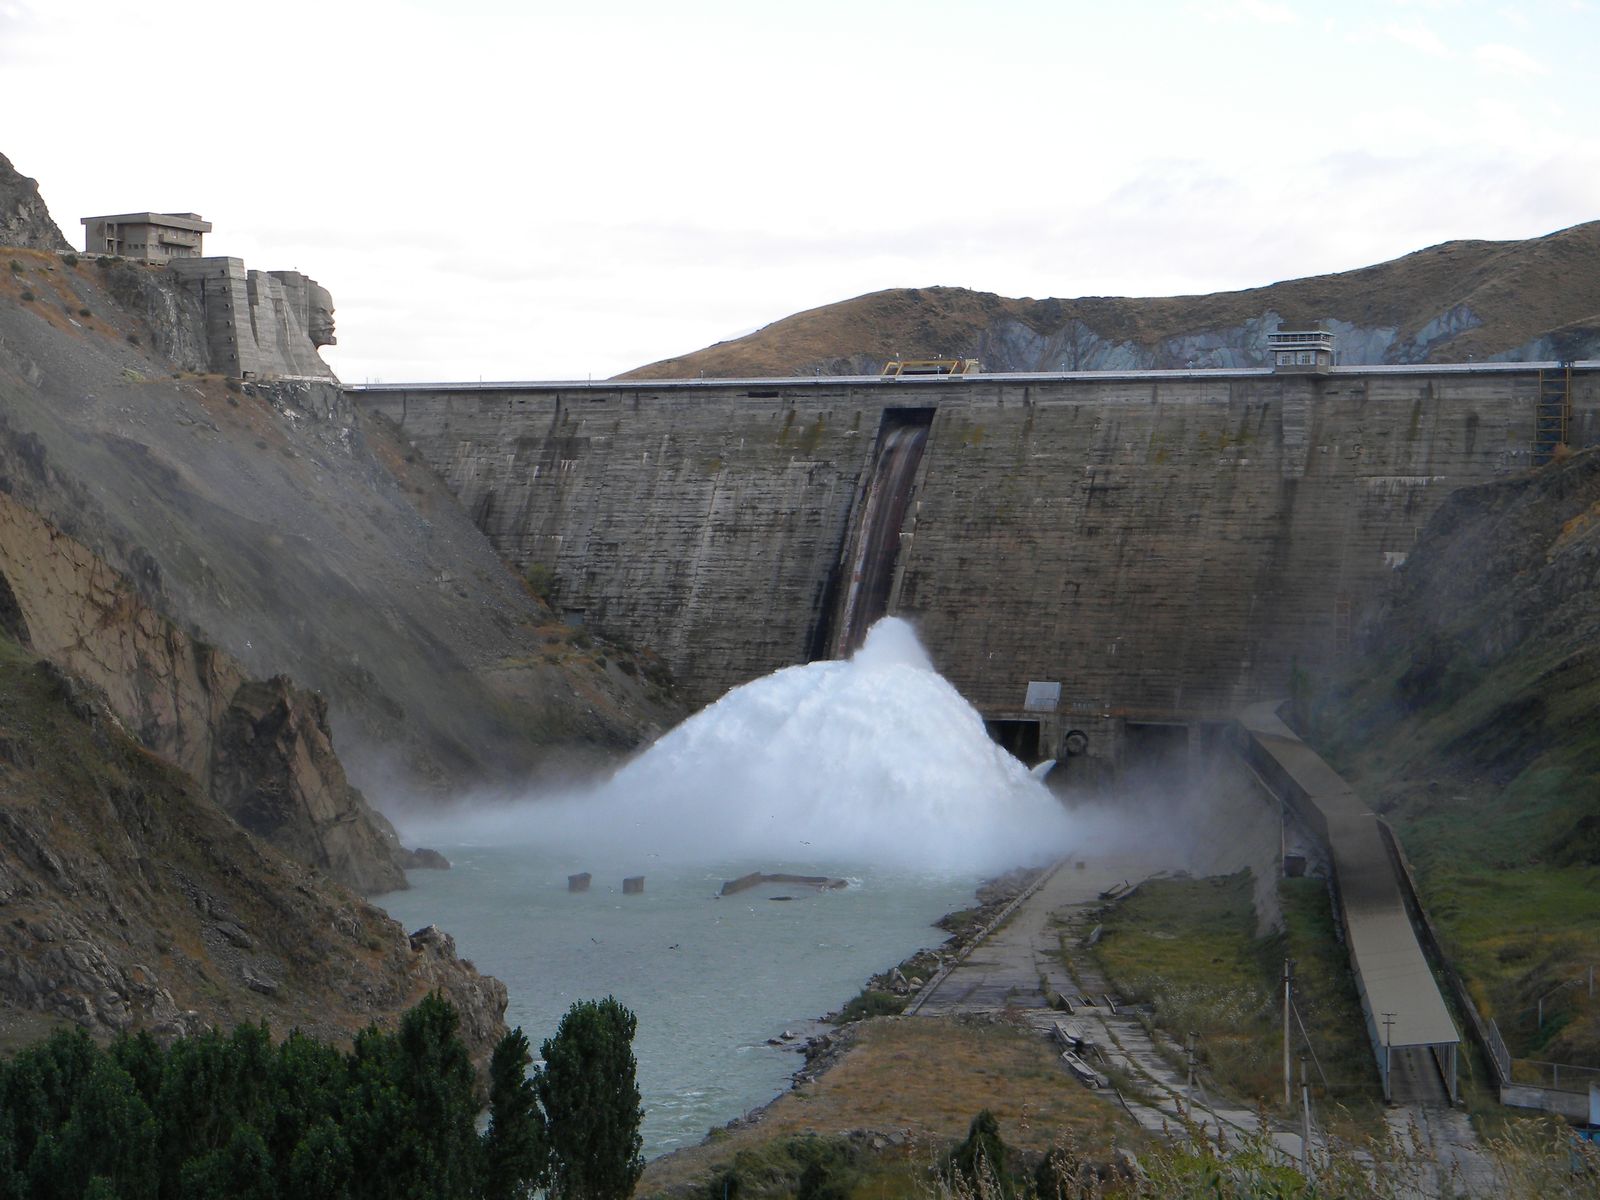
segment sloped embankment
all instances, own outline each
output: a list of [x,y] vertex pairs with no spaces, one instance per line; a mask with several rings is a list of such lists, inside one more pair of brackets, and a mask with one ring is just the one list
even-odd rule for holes
[[1310,707],[1313,736],[1369,801],[1397,826],[1457,965],[1520,1055],[1600,1064],[1600,1011],[1580,988],[1564,987],[1547,1003],[1544,1026],[1537,1024],[1537,1001],[1600,960],[1600,726],[1593,717],[1600,708],[1600,450],[1590,450],[1521,477],[1455,492],[1435,514],[1400,573],[1392,599],[1364,634],[1365,654],[1350,678]]
[[144,272],[140,293],[177,288],[160,270],[13,248],[3,253],[18,266],[0,270],[0,489],[90,547],[131,579],[150,606],[230,653],[253,677],[287,676],[328,696],[330,722],[353,780],[383,805],[409,790],[510,782],[582,752],[629,748],[677,716],[673,699],[631,655],[612,647],[586,647],[510,572],[425,466],[346,402],[336,385],[303,381],[264,386],[186,372],[181,353],[184,309],[139,301],[130,312],[117,304],[119,273]]

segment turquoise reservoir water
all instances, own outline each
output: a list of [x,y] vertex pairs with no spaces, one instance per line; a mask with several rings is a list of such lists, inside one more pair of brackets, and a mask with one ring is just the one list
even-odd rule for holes
[[[708,1131],[781,1093],[801,1056],[766,1045],[766,1039],[842,1005],[871,975],[944,938],[932,921],[972,902],[975,875],[876,872],[854,877],[848,889],[820,892],[791,885],[769,885],[715,900],[722,881],[755,870],[834,875],[838,870],[822,862],[731,862],[705,867],[659,867],[582,860],[523,847],[442,843],[453,870],[412,872],[412,890],[384,897],[382,903],[410,930],[433,922],[455,935],[460,953],[509,986],[508,1023],[523,1026],[536,1050],[574,1000],[614,995],[640,1018],[635,1048],[645,1112],[645,1151],[650,1157],[701,1139]],[[568,894],[566,876],[581,870],[594,872],[590,892]],[[622,895],[622,877],[646,872],[644,894]]]

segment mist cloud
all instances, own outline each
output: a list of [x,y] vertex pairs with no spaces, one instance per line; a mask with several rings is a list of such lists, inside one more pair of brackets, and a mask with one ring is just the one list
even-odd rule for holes
[[736,689],[670,732],[594,791],[557,797],[529,797],[510,805],[487,807],[408,834],[525,842],[589,855],[690,862],[815,863],[840,872],[865,866],[981,872],[1052,860],[1072,847],[1072,821],[1047,789],[987,736],[980,715],[935,671],[908,623],[891,617],[877,624],[853,660],[789,667]]

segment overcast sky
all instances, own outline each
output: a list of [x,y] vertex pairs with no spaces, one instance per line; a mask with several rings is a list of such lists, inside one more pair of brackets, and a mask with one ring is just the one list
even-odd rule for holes
[[1600,7],[1584,0],[1420,0],[1312,5],[1275,0],[1140,3],[929,0],[678,0],[380,0],[206,0],[0,0],[0,152],[33,177],[67,238],[81,246],[81,215],[192,209],[216,225],[205,246],[261,269],[301,269],[334,293],[340,345],[326,356],[344,380],[597,378],[746,332],[793,312],[890,286],[955,285],[1020,297],[1211,292],[1367,265],[1451,238],[1524,239],[1600,216]]

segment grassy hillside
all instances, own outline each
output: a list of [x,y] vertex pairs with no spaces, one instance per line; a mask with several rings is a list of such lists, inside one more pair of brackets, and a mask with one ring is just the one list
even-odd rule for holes
[[[1348,964],[1335,930],[1327,882],[1306,877],[1279,882],[1286,927],[1280,933],[1258,938],[1249,872],[1223,877],[1149,880],[1107,912],[1094,952],[1124,998],[1152,1004],[1154,1020],[1167,1031],[1197,1033],[1199,1062],[1227,1093],[1276,1109],[1282,1099],[1282,968],[1285,957],[1295,960],[1296,999],[1319,1068],[1310,1075],[1315,1096],[1367,1114],[1381,1090]],[[1305,1052],[1299,1031],[1293,1034],[1296,1057]]]
[[1393,601],[1367,632],[1367,653],[1350,678],[1324,692],[1309,714],[1314,740],[1396,827],[1419,871],[1429,904],[1468,983],[1502,1027],[1515,1054],[1600,1065],[1600,1006],[1589,1001],[1584,988],[1562,988],[1547,1005],[1545,1025],[1536,1022],[1537,1001],[1600,960],[1600,705],[1600,451],[1588,451],[1521,478],[1456,492],[1431,522],[1402,571]]

